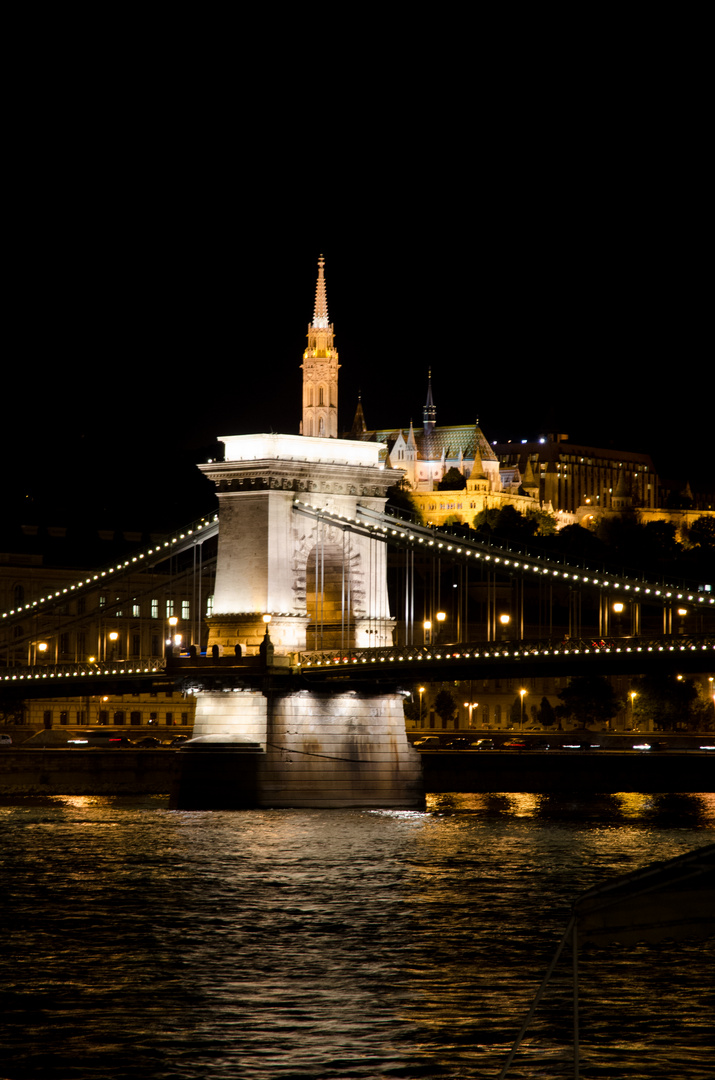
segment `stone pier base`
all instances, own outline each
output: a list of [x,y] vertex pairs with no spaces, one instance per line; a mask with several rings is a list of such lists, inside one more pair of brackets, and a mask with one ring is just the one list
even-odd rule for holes
[[[419,808],[424,802],[420,755],[411,748],[406,737],[402,696],[392,693],[296,691],[265,696],[258,690],[225,693],[204,691],[198,698],[194,737],[222,735],[226,737],[226,756],[216,774],[217,785],[233,784],[235,759],[236,806],[274,807],[293,808],[305,807],[328,808],[352,807]],[[229,751],[230,740],[252,740],[260,745],[260,752],[251,756],[253,772],[250,795],[246,790],[246,759]],[[213,739],[210,754],[187,745],[181,756],[202,755],[202,772],[209,768],[209,759],[222,751]],[[218,805],[227,805],[226,796],[213,793]],[[190,784],[191,769],[187,768],[183,785]],[[179,797],[179,804],[188,804],[186,795]]]

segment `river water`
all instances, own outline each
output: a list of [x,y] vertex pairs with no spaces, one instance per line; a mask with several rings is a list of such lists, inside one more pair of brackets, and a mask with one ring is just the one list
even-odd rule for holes
[[[570,902],[579,892],[616,875],[715,841],[715,795],[622,795],[576,798],[506,794],[430,797],[426,812],[276,810],[236,812],[171,812],[165,798],[65,797],[14,800],[0,805],[2,891],[0,1076],[5,1080],[205,1080],[410,1080],[496,1077],[566,924]],[[586,950],[580,961],[582,1078],[712,1079],[715,1060],[713,946],[712,941]],[[572,1076],[570,955],[565,952],[509,1078]]]

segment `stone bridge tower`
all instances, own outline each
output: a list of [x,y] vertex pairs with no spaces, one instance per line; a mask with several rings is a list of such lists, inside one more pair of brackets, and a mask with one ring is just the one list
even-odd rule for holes
[[[392,645],[392,626],[387,597],[385,544],[326,524],[300,510],[296,502],[354,517],[358,503],[382,511],[387,489],[402,474],[380,466],[378,444],[289,435],[225,436],[226,461],[199,467],[216,483],[219,502],[219,543],[213,615],[209,621],[209,646],[218,645],[225,658],[235,657],[235,645],[240,644],[244,666],[252,665],[265,631],[264,615],[271,615],[270,635],[278,663],[308,648]],[[228,751],[250,740],[261,747],[255,763],[253,805],[282,807],[418,806],[422,800],[420,760],[406,739],[402,694],[379,688],[303,689],[295,675],[289,689],[277,689],[269,677],[258,690],[255,678],[240,686],[240,671],[236,692],[203,691],[198,694],[194,736],[211,749]],[[215,784],[209,756],[196,755],[208,769],[209,788]]]
[[318,648],[391,646],[393,625],[387,595],[385,545],[296,512],[296,500],[354,518],[358,503],[376,510],[384,509],[387,488],[398,481],[402,473],[380,465],[378,444],[277,434],[223,437],[226,461],[198,466],[217,486],[220,527],[213,615],[209,621],[209,648],[218,644],[222,653],[233,654],[237,643],[245,655],[256,654],[265,631],[264,615],[271,615],[270,634],[277,656]]

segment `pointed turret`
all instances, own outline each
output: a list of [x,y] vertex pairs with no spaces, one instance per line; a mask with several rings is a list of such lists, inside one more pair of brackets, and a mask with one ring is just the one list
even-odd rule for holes
[[361,438],[367,431],[363,408],[361,402],[361,395],[359,392],[358,397],[358,402],[351,430],[350,434],[352,438]]
[[423,420],[424,432],[427,436],[434,428],[436,423],[436,408],[433,401],[431,382],[431,367],[428,376],[428,385],[427,398],[423,410]]
[[308,327],[308,346],[303,355],[303,401],[301,435],[337,438],[338,432],[337,404],[338,398],[338,353],[334,346],[334,330],[328,316],[327,295],[324,271],[325,261],[322,254],[319,258],[313,320]]
[[313,329],[327,329],[329,324],[326,288],[324,272],[325,259],[321,254],[318,264],[318,278],[316,286],[316,295],[315,299],[313,321],[311,325]]

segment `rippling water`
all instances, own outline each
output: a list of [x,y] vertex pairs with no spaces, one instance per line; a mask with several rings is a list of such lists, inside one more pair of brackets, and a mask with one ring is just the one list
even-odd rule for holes
[[[44,1080],[243,1078],[291,1080],[496,1077],[565,926],[569,904],[577,893],[609,877],[714,841],[715,796],[609,796],[579,800],[527,795],[432,797],[427,812],[321,811],[175,812],[161,799],[66,797],[19,800],[0,806],[2,893],[2,1020],[0,1078]],[[590,950],[580,960],[582,1077],[702,1079],[713,1077],[713,941]],[[565,954],[509,1078],[572,1076],[570,957]]]

